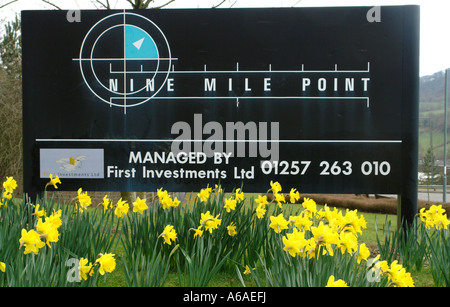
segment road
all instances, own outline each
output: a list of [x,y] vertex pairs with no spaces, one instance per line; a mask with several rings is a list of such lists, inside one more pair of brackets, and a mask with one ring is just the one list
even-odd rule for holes
[[[443,192],[441,191],[434,191],[430,189],[429,193],[425,190],[419,190],[418,193],[418,199],[421,200],[433,202],[443,202]],[[450,190],[446,197],[446,202],[450,202]],[[382,195],[390,197],[396,197],[396,195],[390,195],[382,194]]]

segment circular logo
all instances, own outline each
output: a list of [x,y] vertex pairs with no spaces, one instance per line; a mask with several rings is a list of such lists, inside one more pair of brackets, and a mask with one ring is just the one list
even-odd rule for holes
[[97,98],[111,106],[124,108],[125,113],[127,108],[137,106],[149,101],[153,97],[163,88],[169,76],[172,58],[168,42],[164,34],[156,24],[144,16],[130,12],[122,12],[110,15],[97,22],[87,33],[80,48],[79,63],[82,76],[88,88]]

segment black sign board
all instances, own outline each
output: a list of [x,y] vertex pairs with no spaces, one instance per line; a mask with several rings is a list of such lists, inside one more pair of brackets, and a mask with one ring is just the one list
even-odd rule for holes
[[293,188],[310,193],[380,193],[409,194],[417,185],[418,49],[418,6],[376,7],[226,9],[106,10],[69,12],[65,11],[22,11],[23,43],[24,160],[25,189],[30,192],[44,188],[50,173],[60,176],[64,183],[60,188],[108,191],[153,191],[161,187],[173,191],[193,191],[219,183],[229,190],[243,185],[245,191],[266,191],[271,180],[280,182],[286,190]]

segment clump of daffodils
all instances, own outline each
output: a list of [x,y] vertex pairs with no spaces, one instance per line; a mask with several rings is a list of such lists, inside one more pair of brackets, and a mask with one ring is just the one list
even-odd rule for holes
[[59,241],[59,232],[58,230],[62,224],[61,215],[62,212],[61,209],[57,211],[54,211],[52,215],[48,216],[43,216],[39,217],[38,221],[35,228],[30,230],[22,229],[21,233],[21,237],[19,240],[20,245],[19,248],[25,247],[24,254],[35,253],[33,254],[38,254],[40,249],[46,245],[51,249],[51,243],[55,243]]
[[157,195],[161,204],[163,208],[164,209],[168,209],[172,207],[178,207],[178,206],[180,203],[180,201],[175,197],[172,199],[171,195],[166,191],[168,190],[164,190],[161,188],[157,190]]
[[443,228],[446,229],[450,223],[450,221],[445,213],[446,211],[442,207],[442,205],[433,205],[427,210],[424,209],[426,208],[422,208],[419,213],[419,216],[422,222],[424,222],[427,229],[435,228],[439,230]]
[[3,183],[3,192],[2,197],[0,203],[0,207],[3,205],[7,206],[6,205],[7,200],[11,200],[14,191],[17,187],[17,183],[16,180],[12,177],[6,177],[6,179]]
[[79,262],[79,273],[80,279],[87,280],[88,277],[93,275],[95,267],[99,268],[98,272],[102,275],[105,275],[105,273],[110,273],[115,270],[116,266],[115,254],[109,253],[104,254],[99,254],[95,262],[89,262],[89,260],[85,258],[81,258]]
[[[370,254],[365,244],[358,244],[357,236],[362,233],[362,229],[366,229],[366,222],[363,215],[358,216],[357,210],[346,210],[345,213],[335,208],[332,211],[326,204],[323,209],[318,210],[315,201],[306,197],[301,205],[303,209],[297,216],[291,216],[287,220],[281,212],[278,216],[270,216],[270,227],[277,233],[281,233],[290,229],[292,230],[285,234],[282,239],[286,253],[293,257],[307,257],[311,258],[315,257],[317,253],[333,255],[337,249],[343,254],[348,253],[351,255],[358,252],[358,262],[367,259]],[[281,186],[277,183],[271,183],[272,189],[275,193],[281,191]],[[295,193],[295,189],[290,191]]]
[[[212,233],[214,229],[218,229],[218,228],[221,224],[222,221],[223,220],[219,219],[220,214],[219,214],[214,217],[210,212],[210,211],[205,212],[207,213],[201,213],[200,225],[195,229],[196,228],[192,228],[189,230],[194,231],[194,238],[198,236],[201,237],[203,234],[204,230],[206,230]],[[230,235],[233,236],[236,234],[236,229],[234,224],[230,225],[229,225],[227,229]]]
[[[397,262],[397,260],[395,260],[389,265],[387,261],[380,261],[376,262],[373,269],[377,271],[382,275],[387,276],[389,282],[388,286],[397,287],[414,287],[414,282],[411,276],[402,265]],[[378,261],[379,256],[377,256]]]
[[244,191],[243,193],[239,187],[232,196],[224,200],[224,208],[225,208],[227,212],[233,211],[236,209],[236,205],[244,200]]

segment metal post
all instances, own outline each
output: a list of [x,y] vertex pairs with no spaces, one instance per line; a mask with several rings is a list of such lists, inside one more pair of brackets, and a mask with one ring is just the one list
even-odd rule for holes
[[445,115],[444,122],[444,165],[443,186],[443,201],[445,204],[446,200],[446,195],[447,175],[447,110],[448,100],[450,99],[449,94],[449,86],[448,82],[449,82],[448,74],[450,70],[450,69],[446,69],[445,74],[445,90],[444,111],[444,117]]

